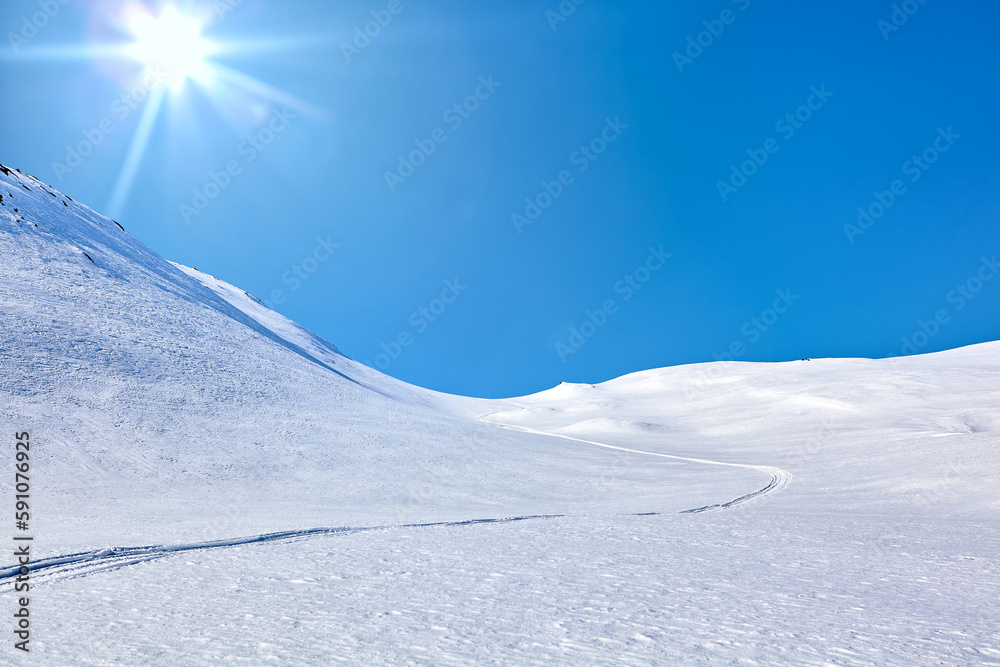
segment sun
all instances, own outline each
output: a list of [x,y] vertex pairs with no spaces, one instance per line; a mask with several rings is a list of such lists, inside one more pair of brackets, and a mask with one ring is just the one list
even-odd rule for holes
[[202,37],[203,24],[196,18],[183,15],[174,7],[167,7],[157,18],[145,12],[134,15],[129,23],[129,28],[136,41],[129,46],[129,55],[135,59],[162,72],[174,87],[182,85],[186,79],[199,77],[205,70],[205,58],[213,52],[212,44]]
[[[59,45],[53,48],[26,48],[20,57],[45,60],[127,61],[124,69],[115,64],[106,68],[125,89],[130,101],[129,110],[142,108],[106,209],[112,217],[120,216],[141,166],[149,143],[156,131],[161,110],[175,111],[189,102],[188,96],[196,89],[216,107],[231,110],[245,99],[232,91],[242,91],[268,105],[274,104],[320,119],[328,118],[325,110],[233,67],[219,62],[216,56],[287,50],[301,45],[299,40],[269,38],[240,41],[215,40],[204,37],[211,25],[243,0],[219,0],[197,4],[184,0],[115,0],[107,3],[94,2],[95,22],[103,36],[111,36],[111,40],[98,39],[82,44]],[[98,9],[103,4],[118,5],[119,11],[110,12]],[[179,11],[176,2],[195,10]],[[171,120],[166,131],[177,129]],[[134,71],[136,63],[143,69]],[[151,9],[155,3],[160,10]]]

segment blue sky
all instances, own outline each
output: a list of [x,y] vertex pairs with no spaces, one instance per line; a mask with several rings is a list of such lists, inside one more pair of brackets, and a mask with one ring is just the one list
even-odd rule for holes
[[[807,3],[721,0],[695,3],[653,2],[356,2],[232,0],[179,4],[178,15],[201,15],[215,75],[142,84],[145,62],[120,50],[143,7],[160,17],[162,3],[6,0],[0,10],[0,94],[0,162],[27,171],[114,218],[159,254],[237,284],[334,343],[346,354],[412,383],[448,392],[494,397],[526,394],[564,381],[599,382],[631,371],[724,358],[763,362],[827,356],[881,357],[945,349],[1000,338],[1000,276],[991,259],[1000,252],[1000,126],[997,122],[1000,82],[1000,3],[985,0]],[[95,143],[77,162],[66,148]]]

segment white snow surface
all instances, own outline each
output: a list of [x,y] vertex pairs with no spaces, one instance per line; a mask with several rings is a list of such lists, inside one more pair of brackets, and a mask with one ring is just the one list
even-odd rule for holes
[[344,357],[334,346],[221,280],[162,259],[112,222],[31,177],[3,167],[0,179],[0,428],[8,471],[0,476],[3,502],[14,504],[14,433],[31,432],[32,633],[29,656],[13,649],[14,556],[3,558],[0,664],[72,665],[367,664],[883,665],[1000,664],[1000,453],[1000,342],[896,360],[822,359],[784,363],[714,363],[643,371],[597,385],[568,384],[510,401],[449,396],[407,385]]

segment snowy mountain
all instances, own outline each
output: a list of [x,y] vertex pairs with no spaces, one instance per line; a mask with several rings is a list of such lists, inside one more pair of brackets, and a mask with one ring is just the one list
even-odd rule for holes
[[[14,452],[14,433],[30,432],[32,486],[31,661],[37,664],[481,664],[1000,664],[1000,538],[1000,342],[894,360],[828,359],[777,364],[713,363],[640,372],[598,385],[563,385],[528,397],[498,401],[449,396],[404,384],[348,359],[331,344],[265,307],[251,295],[204,273],[165,261],[118,225],[26,174],[0,166],[0,424]],[[9,612],[14,610],[16,559],[8,554],[0,581]],[[0,662],[15,664],[29,659],[9,645],[0,649]],[[14,471],[0,477],[5,502],[14,502]]]

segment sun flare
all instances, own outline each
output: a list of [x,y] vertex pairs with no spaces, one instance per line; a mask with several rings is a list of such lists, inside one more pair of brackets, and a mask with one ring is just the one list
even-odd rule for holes
[[[217,56],[280,51],[301,46],[304,40],[274,38],[228,41],[205,37],[215,22],[240,3],[233,1],[194,4],[183,0],[116,0],[108,3],[92,3],[95,37],[82,44],[69,44],[26,49],[20,57],[44,60],[82,60],[94,62],[125,91],[121,108],[129,115],[134,110],[142,108],[106,210],[113,216],[120,216],[143,164],[148,146],[160,132],[183,131],[175,116],[165,124],[159,122],[162,110],[172,114],[194,111],[196,100],[210,102],[232,125],[237,133],[247,132],[246,123],[260,122],[258,116],[275,104],[317,118],[327,118],[324,110],[277,87],[217,60]],[[109,12],[104,5],[115,5],[117,11]],[[177,3],[192,9],[179,10]]]
[[197,18],[182,15],[176,8],[168,7],[157,17],[144,13],[135,16],[129,26],[135,38],[129,52],[132,57],[154,68],[159,68],[174,85],[181,85],[188,77],[197,77],[205,71],[205,59],[212,51],[211,44],[202,37],[203,25]]

